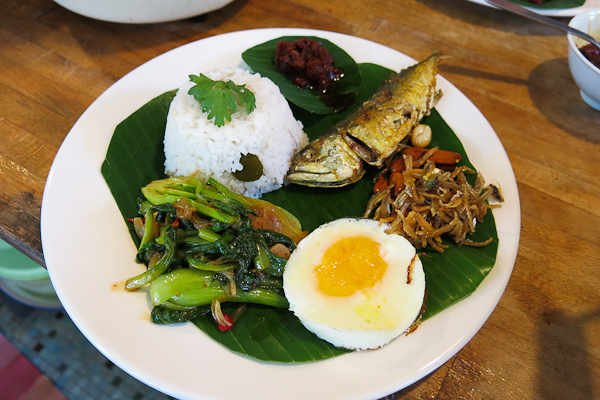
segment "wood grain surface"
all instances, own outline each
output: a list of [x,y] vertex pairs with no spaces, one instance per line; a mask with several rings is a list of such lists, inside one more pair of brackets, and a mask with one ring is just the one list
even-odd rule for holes
[[[125,74],[154,57],[186,43],[227,32],[266,27],[304,27],[341,32],[378,42],[421,60],[434,48],[452,56],[440,67],[440,74],[466,94],[492,124],[508,153],[518,181],[522,211],[522,227],[519,251],[511,280],[501,302],[478,334],[455,356],[428,377],[385,399],[600,399],[600,113],[584,103],[568,69],[566,38],[561,32],[505,12],[462,0],[317,1],[313,0],[237,0],[222,9],[200,17],[162,24],[128,25],[93,20],[68,11],[49,0],[0,0],[0,237],[42,265],[43,257],[40,235],[40,210],[45,183],[55,154],[73,124],[97,96]],[[65,219],[78,217],[65,210]]]

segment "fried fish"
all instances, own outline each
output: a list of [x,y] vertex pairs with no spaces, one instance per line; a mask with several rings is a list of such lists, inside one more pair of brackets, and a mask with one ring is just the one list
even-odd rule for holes
[[442,95],[441,90],[436,90],[436,78],[438,65],[442,56],[439,52],[433,52],[427,59],[403,70],[384,82],[371,97],[346,118],[338,123],[322,136],[297,153],[293,158],[287,178],[290,182],[301,185],[317,187],[340,187],[356,182],[363,176],[365,171],[363,161],[380,169],[388,159],[397,153],[402,146],[402,142],[423,117],[429,114],[432,109]]

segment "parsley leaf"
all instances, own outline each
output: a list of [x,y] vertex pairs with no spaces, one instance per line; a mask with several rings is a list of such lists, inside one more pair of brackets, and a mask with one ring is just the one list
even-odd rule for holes
[[214,118],[214,122],[216,126],[220,127],[224,125],[226,120],[231,122],[231,115],[236,112],[238,104],[246,107],[246,113],[249,114],[256,108],[256,101],[254,93],[245,87],[247,85],[237,85],[230,80],[226,81],[214,81],[202,74],[200,76],[190,75],[190,80],[196,84],[187,93],[191,95],[199,102],[203,112],[207,112],[209,120]]

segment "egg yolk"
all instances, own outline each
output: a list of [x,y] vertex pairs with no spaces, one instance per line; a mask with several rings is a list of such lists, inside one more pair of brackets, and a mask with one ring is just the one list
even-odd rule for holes
[[359,236],[340,239],[327,249],[320,262],[315,269],[318,279],[320,289],[323,293],[333,296],[349,296],[362,289],[372,287],[382,278],[388,265],[381,256],[379,243],[368,237]]

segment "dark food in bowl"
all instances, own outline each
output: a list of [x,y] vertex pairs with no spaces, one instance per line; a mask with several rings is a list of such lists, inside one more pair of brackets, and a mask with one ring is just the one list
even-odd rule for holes
[[298,86],[302,88],[314,88],[320,92],[326,92],[332,85],[342,74],[342,70],[333,66],[334,62],[333,56],[329,52],[321,43],[308,38],[303,38],[292,42],[280,41],[277,45],[275,62],[278,72],[284,74]]
[[584,56],[593,64],[598,68],[600,68],[600,49],[592,43],[588,43],[588,44],[584,46],[579,48],[579,49]]

